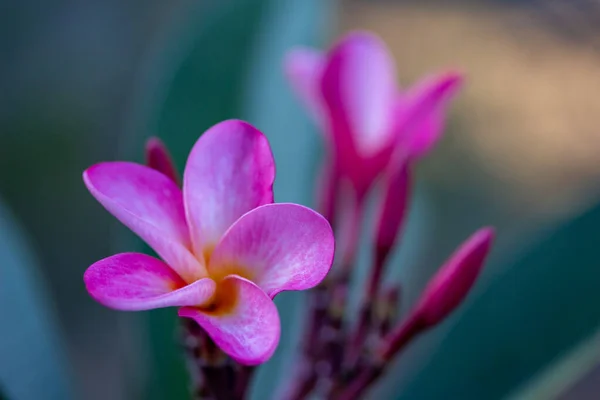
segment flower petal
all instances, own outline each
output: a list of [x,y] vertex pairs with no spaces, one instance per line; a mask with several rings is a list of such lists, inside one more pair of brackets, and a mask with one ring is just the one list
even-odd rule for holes
[[214,294],[216,285],[212,279],[206,278],[198,280],[191,284],[187,285],[178,274],[162,261],[147,255],[138,253],[122,253],[98,261],[88,268],[84,275],[84,280],[88,291],[95,300],[104,305],[116,309],[130,311],[145,310],[173,306],[192,306],[205,304]]
[[222,235],[240,216],[258,206],[273,202],[273,194],[272,187],[275,175],[274,160],[266,137],[259,131],[248,123],[237,120],[228,120],[220,123],[207,130],[196,143],[190,154],[185,168],[183,189],[185,206],[193,244],[197,255],[203,254],[216,244]]
[[347,146],[345,142],[353,141],[356,151],[364,156],[371,156],[389,144],[392,137],[392,127],[394,104],[397,91],[394,60],[386,46],[378,37],[366,32],[353,32],[344,37],[330,52],[328,62],[322,77],[322,88],[324,101],[330,114],[334,138],[337,146]]
[[161,173],[145,166],[128,162],[105,162],[93,166],[84,172],[83,179],[90,192],[107,210],[138,235],[156,251],[160,257],[185,279],[191,281],[206,276],[205,269],[190,252],[190,241],[183,204],[182,192],[173,181]]
[[273,354],[278,344],[280,335],[280,321],[276,306],[270,298],[258,287],[250,281],[232,274],[219,283],[219,289],[236,297],[233,303],[225,311],[217,309],[213,311],[205,311],[200,308],[184,307],[179,310],[179,316],[194,319],[223,351],[240,363],[248,365],[255,365],[267,361]]
[[213,252],[208,268],[211,276],[226,276],[233,273],[243,275],[255,283],[272,298],[282,290],[302,290],[314,287],[321,282],[330,270],[334,254],[334,239],[331,226],[322,216],[310,209],[300,205],[280,203],[267,205],[254,209],[243,216],[229,229]]
[[409,149],[412,157],[421,157],[428,153],[437,143],[441,137],[444,125],[445,107],[458,92],[463,83],[463,75],[453,72],[447,72],[428,77],[422,80],[409,90],[404,98],[399,101],[399,112],[396,117],[396,133],[402,145]]
[[[298,47],[287,52],[284,62],[284,67],[285,73],[292,87],[298,96],[322,128],[325,128],[323,104],[321,94],[320,81],[325,65],[326,58],[322,52],[308,47]],[[321,132],[326,133],[326,129],[321,129]]]

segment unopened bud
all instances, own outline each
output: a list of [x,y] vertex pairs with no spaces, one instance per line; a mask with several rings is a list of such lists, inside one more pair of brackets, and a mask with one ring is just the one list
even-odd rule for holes
[[150,137],[146,143],[145,151],[146,163],[149,167],[162,173],[174,181],[175,183],[180,184],[180,178],[171,156],[163,142],[158,137]]
[[430,281],[423,293],[415,311],[426,324],[430,326],[438,323],[449,315],[466,297],[477,278],[483,266],[492,244],[495,234],[493,228],[488,227],[480,229],[476,232],[460,246]]

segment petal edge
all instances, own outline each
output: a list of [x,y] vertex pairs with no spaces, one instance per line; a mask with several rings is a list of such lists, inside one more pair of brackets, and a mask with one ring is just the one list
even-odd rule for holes
[[161,173],[145,166],[129,162],[103,162],[88,168],[83,174],[84,182],[92,195],[114,216],[153,248],[159,256],[185,279],[191,281],[206,276],[205,269],[190,252],[190,239],[184,212],[182,193],[175,183]]
[[98,302],[108,307],[125,311],[136,311],[175,306],[181,306],[202,305],[211,298],[215,290],[215,282],[207,277],[188,285],[168,265],[153,257],[139,253],[122,253],[104,259],[95,263],[87,269],[84,275],[84,281],[89,294]]
[[186,214],[195,253],[199,255],[204,253],[207,248],[216,244],[224,232],[242,215],[255,207],[273,202],[273,194],[272,187],[275,175],[274,161],[269,144],[265,136],[250,124],[237,120],[229,120],[217,124],[206,131],[195,144],[188,158],[184,174],[183,192]]
[[229,275],[219,285],[226,285],[223,289],[236,291],[238,298],[233,309],[224,314],[212,314],[198,308],[188,307],[182,307],[179,311],[179,316],[195,320],[224,352],[240,363],[247,365],[256,365],[266,362],[273,354],[278,344],[280,335],[280,321],[276,306],[268,296],[258,287],[251,282],[241,277],[234,275]]
[[324,217],[309,208],[300,205],[288,203],[276,203],[262,206],[248,212],[232,225],[215,248],[208,267],[211,275],[226,275],[228,268],[234,267],[246,271],[249,278],[272,298],[282,290],[304,290],[314,287],[322,281],[330,270],[333,259],[335,247],[333,232],[329,223]]

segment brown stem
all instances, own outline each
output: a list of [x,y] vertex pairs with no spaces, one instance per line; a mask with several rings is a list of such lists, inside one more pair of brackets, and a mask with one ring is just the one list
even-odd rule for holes
[[361,354],[363,352],[365,343],[370,331],[373,327],[374,321],[373,314],[379,298],[379,290],[381,281],[383,274],[385,261],[387,257],[388,251],[383,251],[383,249],[378,249],[376,253],[375,260],[370,270],[368,281],[363,297],[358,320],[353,333],[351,335],[346,347],[346,364],[347,368],[352,369],[357,364]]
[[237,371],[236,378],[234,396],[235,394],[235,399],[242,400],[246,398],[251,381],[255,371],[256,371],[256,367],[250,366],[246,366],[240,365]]
[[302,345],[301,365],[287,382],[282,394],[282,399],[295,399],[299,400],[303,399],[310,394],[316,385],[318,378],[314,366],[317,361],[321,358],[322,348],[321,339],[320,335],[322,327],[327,325],[328,312],[328,308],[331,298],[332,279],[327,279],[309,293],[309,310],[307,314],[308,321],[305,327],[304,339]]
[[234,390],[236,378],[235,373],[235,363],[221,351],[200,326],[192,320],[182,319],[183,344],[186,351],[188,368],[191,376],[191,386],[192,398],[195,400],[224,400],[237,399],[234,395]]
[[356,378],[352,380],[351,384],[343,390],[340,394],[335,396],[335,400],[353,400],[359,398],[384,371],[387,367],[394,356],[398,355],[416,336],[425,330],[427,326],[418,314],[413,314],[402,323],[382,340],[376,351],[375,359],[371,361],[370,365],[363,367]]
[[379,366],[370,366],[362,371],[341,393],[328,396],[329,400],[353,400],[358,399],[369,386],[380,377],[383,372],[383,367]]
[[324,353],[325,361],[329,363],[328,372],[328,378],[333,378],[340,372],[344,356],[344,346],[346,339],[344,329],[344,318],[349,289],[349,284],[350,276],[347,268],[343,268],[339,274],[332,289],[332,297],[328,311],[327,324],[322,328],[324,343]]
[[381,308],[377,318],[378,322],[377,330],[379,338],[388,334],[395,321],[397,320],[399,313],[399,307],[398,303],[400,299],[401,290],[399,284],[394,286],[387,288],[383,295],[383,299],[381,301]]
[[346,357],[344,363],[345,369],[352,371],[358,363],[362,354],[363,354],[365,344],[373,323],[373,305],[366,302],[361,307],[358,322],[354,331],[346,345]]
[[407,344],[411,342],[416,336],[428,328],[428,326],[419,314],[412,314],[389,333],[386,337],[382,339],[380,345],[378,346],[377,353],[381,355],[381,358],[387,362],[393,358],[398,353],[405,348]]
[[310,320],[306,327],[308,335],[307,333],[304,337],[303,348],[304,353],[310,358],[314,358],[319,349],[315,344],[319,342],[319,338],[320,328],[324,325],[328,315],[328,308],[331,302],[332,296],[331,289],[333,285],[333,281],[327,280],[309,293],[310,314],[309,315]]
[[206,385],[216,400],[230,400],[237,399],[234,392],[235,378],[235,372],[233,364],[230,362],[226,362],[220,365],[206,365],[201,367],[203,375],[206,380]]
[[182,344],[185,350],[186,362],[190,376],[190,388],[192,400],[210,400],[214,399],[206,384],[206,379],[203,375],[201,369],[197,362],[205,351],[207,336],[205,332],[201,329],[193,321],[187,320],[181,320],[181,336]]

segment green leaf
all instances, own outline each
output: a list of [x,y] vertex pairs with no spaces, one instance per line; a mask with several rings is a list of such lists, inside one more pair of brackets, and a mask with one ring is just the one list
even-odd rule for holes
[[0,336],[0,385],[2,392],[0,399],[5,397],[16,400],[51,399],[70,399],[72,396],[64,349],[59,330],[55,320],[52,304],[38,275],[39,267],[33,251],[30,247],[21,229],[7,209],[0,202],[0,305],[0,319],[1,323]]
[[594,380],[597,388],[599,383],[597,377],[600,367],[600,332],[596,332],[592,337],[588,338],[571,350],[569,352],[533,378],[522,387],[518,388],[509,398],[509,400],[530,400],[555,398],[561,395],[565,398],[582,398],[572,393],[577,390],[583,390],[584,386]]

